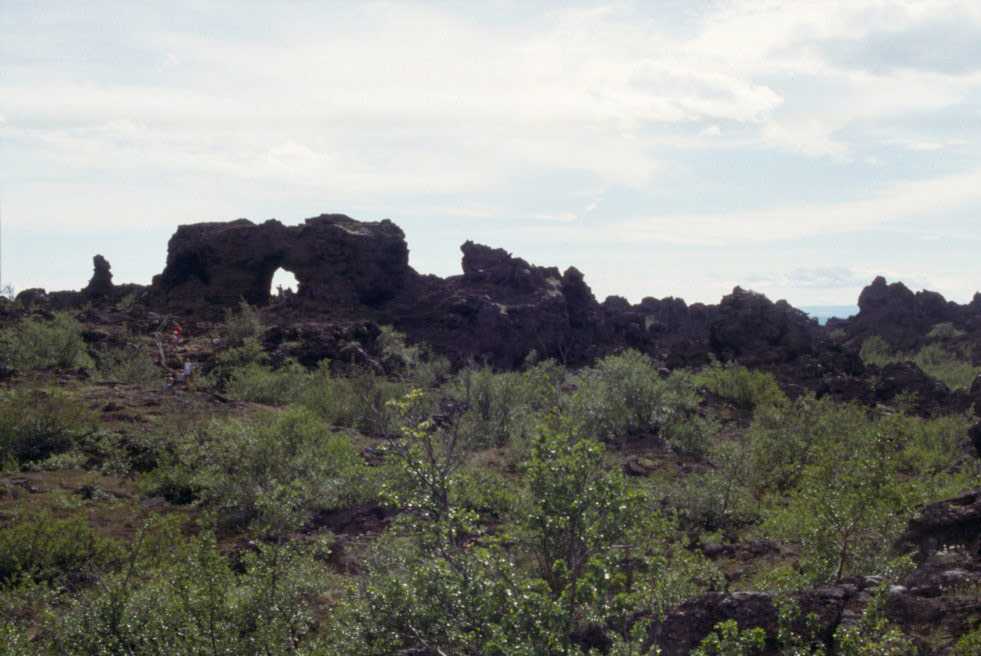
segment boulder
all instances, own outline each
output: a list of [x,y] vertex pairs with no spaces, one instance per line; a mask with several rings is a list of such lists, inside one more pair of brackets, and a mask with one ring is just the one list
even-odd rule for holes
[[978,557],[981,546],[981,487],[963,495],[927,505],[909,522],[907,530],[901,537],[898,543],[901,549],[917,548],[922,562],[932,554],[946,547],[957,545],[964,546],[969,554]]
[[903,394],[911,396],[917,413],[922,416],[931,416],[944,413],[966,411],[970,405],[970,397],[962,391],[952,392],[944,383],[929,376],[912,362],[889,363],[878,371],[878,381],[874,389],[875,402],[890,403]]

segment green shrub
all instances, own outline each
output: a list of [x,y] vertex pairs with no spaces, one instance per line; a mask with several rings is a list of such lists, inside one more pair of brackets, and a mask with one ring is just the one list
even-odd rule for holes
[[150,353],[138,344],[131,343],[124,347],[106,349],[97,354],[97,368],[101,377],[106,380],[145,386],[157,386],[162,384],[164,380],[163,371],[154,360]]
[[242,299],[236,309],[229,308],[225,310],[224,321],[220,328],[220,334],[225,341],[234,346],[240,346],[248,340],[258,338],[262,333],[264,328],[258,311]]
[[725,365],[714,364],[700,372],[696,380],[714,394],[733,403],[738,408],[747,412],[754,412],[758,407],[778,406],[786,402],[786,397],[771,374],[730,363]]
[[864,409],[847,406],[829,411],[832,426],[838,425],[841,429],[819,436],[809,444],[810,451],[796,485],[768,516],[765,523],[766,530],[774,537],[788,540],[800,546],[802,571],[814,582],[840,581],[844,576],[880,574],[887,568],[890,547],[903,529],[914,507],[898,474],[902,455],[896,434],[883,432],[877,422],[864,417]]
[[930,335],[939,340],[927,344],[915,353],[906,353],[894,351],[881,337],[871,336],[864,341],[860,352],[863,362],[881,367],[892,363],[903,362],[913,362],[928,375],[943,382],[952,389],[968,389],[981,371],[981,367],[974,366],[971,361],[971,357],[964,347],[952,347],[941,343],[947,336],[956,337],[947,329],[942,327],[950,324],[939,324]]
[[63,453],[73,448],[80,437],[92,432],[95,418],[91,412],[71,397],[61,392],[53,390],[28,389],[11,391],[0,395],[0,466],[5,462],[20,464],[42,460],[54,454]]
[[380,359],[386,371],[394,373],[415,386],[426,388],[434,387],[442,383],[449,374],[451,369],[449,361],[443,357],[437,356],[424,344],[409,344],[405,335],[388,326],[382,326],[378,342],[380,353]]
[[766,632],[761,628],[741,629],[735,620],[727,620],[716,625],[711,633],[701,641],[697,649],[691,652],[692,656],[749,656],[762,653],[766,643]]
[[752,455],[752,479],[758,492],[785,491],[795,486],[804,468],[813,461],[816,445],[851,431],[854,426],[863,426],[865,422],[864,411],[857,406],[840,406],[828,399],[817,399],[812,395],[805,395],[790,403],[766,407],[756,414],[747,434],[748,448]]
[[222,524],[236,526],[255,524],[261,529],[277,533],[296,528],[315,510],[343,507],[367,498],[373,493],[365,464],[347,436],[334,433],[314,414],[302,408],[291,408],[284,411],[243,420],[238,419],[215,422],[209,430],[207,439],[186,462],[186,466],[196,473],[203,501],[217,512]]
[[888,620],[885,613],[886,594],[887,590],[886,586],[881,586],[875,592],[871,601],[864,610],[858,622],[840,626],[834,634],[834,653],[843,656],[918,656],[920,651],[912,640],[905,636],[901,629]]
[[976,628],[960,637],[951,652],[951,656],[976,656],[981,653],[981,626]]
[[893,350],[885,340],[877,335],[873,335],[865,339],[862,344],[860,351],[860,356],[864,363],[879,366],[884,366],[896,360]]
[[981,367],[974,366],[970,360],[970,355],[965,352],[954,353],[940,343],[931,343],[923,347],[912,357],[912,361],[916,364],[927,374],[943,382],[952,389],[969,389],[974,380],[981,372]]
[[16,582],[23,577],[29,577],[36,581],[50,582],[81,578],[103,567],[118,557],[118,548],[114,542],[97,534],[83,518],[58,519],[46,513],[38,512],[20,516],[11,524],[0,529],[0,586]]
[[513,443],[520,446],[528,444],[542,414],[557,407],[559,400],[559,388],[565,373],[552,361],[547,361],[533,366],[522,372],[506,372],[496,373],[487,367],[462,369],[445,389],[446,395],[465,409],[457,420],[459,430],[469,435],[468,442],[476,447],[500,447]]
[[965,332],[955,327],[952,323],[946,322],[942,323],[939,323],[933,326],[927,335],[927,338],[931,340],[944,340],[953,339],[964,336]]
[[253,365],[264,365],[267,361],[267,357],[259,341],[254,338],[247,338],[237,346],[225,349],[217,353],[212,364],[207,376],[208,381],[214,386],[223,388],[235,371]]
[[691,376],[681,371],[673,372],[664,379],[651,359],[635,350],[601,359],[594,367],[581,371],[576,380],[577,389],[564,403],[564,411],[579,432],[586,436],[608,442],[622,443],[637,435],[658,432],[680,450],[697,453],[704,451],[711,434],[711,426],[695,414],[700,400]]
[[317,587],[325,580],[325,570],[315,562],[309,549],[257,543],[253,550],[243,553],[240,566],[234,569],[218,548],[214,536],[207,532],[188,541],[174,529],[150,538],[138,536],[122,572],[105,578],[98,588],[75,599],[51,621],[38,647],[46,644],[51,653],[69,656],[132,654],[262,654],[278,656],[306,654],[306,642],[316,625],[314,617]]
[[325,421],[333,425],[354,428],[367,434],[383,436],[396,435],[399,423],[398,411],[389,403],[402,397],[409,389],[409,383],[391,380],[370,370],[358,370],[347,376],[335,376],[331,372],[326,360],[311,377],[299,400],[301,405],[313,411]]
[[274,405],[283,405],[300,400],[313,377],[303,366],[293,360],[289,360],[274,370],[255,361],[236,368],[232,369],[225,384],[225,390],[232,398],[259,403]]
[[21,319],[15,325],[0,332],[0,356],[13,367],[25,369],[64,368],[89,367],[93,364],[81,335],[82,328],[78,321],[66,313],[56,313],[53,319],[47,321],[30,318]]
[[716,469],[710,471],[687,476],[666,486],[666,498],[670,505],[678,510],[687,525],[698,529],[711,531],[734,529],[755,523],[759,514],[759,505],[753,494],[754,475],[751,452],[742,443],[729,441],[714,445],[707,457]]

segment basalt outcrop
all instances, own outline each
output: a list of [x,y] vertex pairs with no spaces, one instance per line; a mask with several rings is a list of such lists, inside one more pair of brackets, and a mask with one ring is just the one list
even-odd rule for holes
[[[420,274],[409,266],[409,251],[403,231],[389,220],[366,222],[328,213],[289,227],[273,219],[259,224],[245,219],[180,226],[169,242],[166,266],[149,288],[113,284],[109,261],[96,255],[92,279],[82,292],[23,293],[22,303],[57,308],[85,304],[108,307],[128,295],[152,312],[196,319],[219,319],[225,309],[244,301],[260,307],[271,304],[266,320],[286,330],[304,324],[301,359],[310,363],[319,356],[366,360],[346,346],[349,334],[362,334],[366,325],[392,325],[415,342],[423,342],[458,365],[472,360],[505,369],[520,366],[531,354],[577,365],[625,348],[639,349],[671,367],[701,366],[714,359],[734,361],[773,372],[791,393],[811,392],[866,403],[887,402],[909,389],[921,396],[921,415],[965,409],[975,398],[952,393],[914,367],[900,366],[880,371],[863,365],[857,351],[865,337],[878,334],[898,349],[920,344],[938,323],[950,323],[965,335],[981,334],[981,295],[964,307],[929,292],[913,293],[901,284],[878,278],[862,292],[859,315],[825,328],[789,304],[737,287],[716,305],[688,304],[677,298],[646,298],[636,305],[613,295],[599,303],[579,270],[537,266],[503,250],[469,242],[462,245],[461,274],[444,278]],[[292,272],[298,281],[298,292],[284,297],[271,297],[271,280],[279,268]]]
[[[678,298],[646,298],[635,306],[617,296],[598,302],[579,270],[536,266],[505,251],[470,242],[462,244],[462,275],[441,278],[419,274],[408,265],[408,249],[403,232],[391,221],[362,222],[343,215],[322,215],[290,227],[273,220],[258,224],[246,220],[181,226],[170,240],[166,267],[154,280],[150,293],[153,304],[175,312],[214,313],[241,300],[260,306],[270,302],[271,279],[280,267],[295,274],[300,287],[290,303],[303,309],[303,315],[391,324],[415,341],[425,342],[458,363],[470,360],[507,368],[520,365],[530,354],[556,358],[568,364],[580,364],[621,348],[634,348],[657,357],[672,367],[706,364],[713,357],[771,369],[804,389],[871,396],[873,392],[833,381],[835,375],[860,376],[864,369],[856,357],[827,338],[827,331],[794,307],[737,287],[717,305],[689,304]],[[890,305],[871,294],[863,309]],[[285,309],[276,316],[296,316]]]
[[981,333],[981,294],[976,294],[971,303],[963,305],[947,300],[939,293],[925,290],[914,293],[901,282],[888,283],[881,275],[861,291],[858,301],[860,313],[846,320],[831,320],[829,328],[842,330],[855,345],[859,345],[865,339],[874,335],[883,338],[894,350],[907,352],[916,350],[927,342],[932,331],[940,324],[948,324],[958,331],[965,333],[969,341],[972,333]]
[[395,295],[404,285],[409,274],[408,251],[402,231],[392,221],[360,222],[343,215],[324,215],[306,220],[302,225],[288,227],[273,219],[258,225],[245,219],[224,223],[203,223],[180,226],[169,242],[166,268],[153,282],[154,301],[175,309],[193,310],[232,305],[242,300],[254,305],[264,305],[270,300],[270,289],[274,273],[281,268],[293,273],[298,281],[300,297],[328,308],[373,307]]

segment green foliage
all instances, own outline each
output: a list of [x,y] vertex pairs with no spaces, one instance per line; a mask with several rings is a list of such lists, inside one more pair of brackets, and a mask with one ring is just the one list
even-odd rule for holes
[[585,654],[577,637],[585,631],[609,632],[619,654],[633,653],[645,638],[638,609],[662,611],[685,596],[698,593],[708,568],[685,550],[673,547],[665,538],[673,531],[617,471],[605,465],[601,444],[563,434],[544,433],[534,441],[526,474],[526,506],[514,538],[507,527],[489,533],[470,507],[466,443],[449,427],[438,427],[414,415],[421,392],[413,393],[397,404],[405,420],[402,436],[392,447],[402,473],[389,482],[392,501],[404,510],[397,535],[379,544],[368,564],[369,572],[335,614],[329,634],[327,654],[374,655],[420,651],[424,653],[511,655]]
[[976,656],[981,653],[981,626],[978,627],[960,637],[951,652],[951,656]]
[[717,582],[715,569],[677,543],[676,527],[653,509],[650,499],[638,489],[631,487],[620,471],[605,465],[600,443],[559,433],[543,433],[534,445],[526,474],[530,504],[522,524],[526,549],[536,565],[535,575],[542,578],[563,610],[569,632],[580,626],[581,618],[590,618],[602,625],[617,627],[620,639],[629,639],[638,607],[659,614]]
[[888,563],[889,547],[905,525],[905,519],[911,511],[911,502],[897,475],[900,453],[895,434],[884,432],[876,422],[863,418],[861,408],[842,406],[827,413],[850,421],[846,430],[809,444],[810,453],[800,473],[799,481],[782,505],[767,518],[766,525],[770,534],[799,543],[801,550],[801,567],[813,582],[837,581],[847,575],[881,573]]
[[782,406],[788,400],[772,375],[762,371],[748,369],[742,365],[716,363],[701,371],[697,376],[697,382],[714,394],[729,401],[742,411],[753,412],[758,408]]
[[881,367],[891,363],[910,361],[915,364],[927,374],[943,382],[952,389],[968,389],[981,371],[981,367],[972,365],[970,354],[962,347],[944,344],[944,340],[958,336],[947,329],[942,327],[950,324],[938,324],[928,337],[937,340],[927,344],[915,353],[896,352],[880,336],[871,336],[863,342],[860,354],[865,364],[873,364]]
[[764,630],[760,628],[741,629],[733,619],[718,623],[711,634],[702,640],[698,648],[692,651],[692,656],[750,656],[761,653],[765,645],[766,635]]
[[817,445],[837,440],[839,435],[850,434],[855,427],[864,427],[867,422],[865,411],[857,405],[839,405],[828,399],[817,399],[810,395],[805,395],[792,402],[764,406],[755,415],[747,436],[748,446],[752,456],[752,471],[751,478],[757,491],[785,491],[796,485],[804,468],[812,462]]
[[532,504],[526,522],[526,528],[533,537],[534,553],[543,577],[556,595],[581,593],[580,580],[590,573],[601,570],[606,575],[607,562],[601,562],[613,545],[621,542],[632,525],[640,521],[642,509],[639,496],[627,490],[626,482],[620,473],[605,466],[602,445],[589,439],[575,440],[565,435],[543,434],[534,445],[531,459],[527,467],[527,477]]
[[26,389],[6,392],[0,395],[0,464],[21,464],[42,460],[52,455],[66,452],[73,448],[81,437],[91,432],[94,424],[94,415],[76,400],[64,393],[54,390]]
[[916,364],[927,374],[945,383],[952,389],[969,389],[974,380],[981,372],[981,367],[974,366],[971,362],[969,353],[961,351],[953,352],[940,343],[932,343],[924,346],[912,357],[912,361]]
[[927,335],[927,338],[931,340],[946,340],[953,339],[964,336],[965,332],[957,328],[952,323],[944,322],[933,326]]
[[862,343],[860,351],[860,356],[865,363],[878,366],[882,366],[897,361],[891,347],[884,339],[877,335],[873,335],[865,339]]
[[556,408],[559,402],[559,389],[565,373],[553,360],[534,365],[523,372],[494,373],[489,367],[462,369],[446,388],[446,395],[466,409],[457,420],[459,430],[470,435],[469,442],[476,446],[497,447],[513,444],[523,446],[529,443],[542,414]]
[[211,366],[208,376],[209,382],[218,387],[223,387],[237,370],[249,367],[253,365],[262,365],[266,363],[267,357],[259,341],[254,338],[246,338],[237,346],[225,349],[217,353]]
[[370,370],[358,370],[347,376],[336,376],[331,373],[329,365],[325,360],[311,377],[299,400],[300,404],[314,412],[327,422],[334,425],[354,428],[367,434],[383,436],[392,436],[398,432],[399,417],[398,410],[391,404],[409,391],[410,386],[406,382],[394,381]]
[[850,626],[839,628],[835,633],[834,639],[835,647],[834,653],[843,656],[917,656],[919,651],[911,640],[905,636],[899,628],[889,622],[884,613],[886,586],[881,586],[865,609],[859,622]]
[[280,366],[274,369],[257,362],[251,362],[239,367],[232,369],[225,384],[225,389],[228,395],[236,399],[272,405],[285,405],[299,400],[313,380],[313,375],[295,360],[288,360]]
[[690,475],[666,487],[666,497],[671,506],[677,509],[687,526],[708,531],[737,529],[755,523],[759,515],[759,505],[753,494],[754,474],[751,452],[740,442],[726,441],[714,445],[707,457],[714,468],[707,472]]
[[427,388],[440,384],[450,372],[450,362],[445,358],[433,355],[425,345],[409,344],[405,335],[388,326],[382,326],[378,342],[381,358],[386,370],[399,372],[403,377],[414,385]]
[[98,571],[118,556],[118,546],[113,542],[97,534],[84,518],[76,517],[61,520],[43,512],[32,512],[16,518],[11,524],[0,528],[0,587],[18,582],[24,577],[29,577],[35,581],[64,582],[70,579],[79,580]]
[[301,408],[291,408],[284,411],[242,420],[234,419],[212,424],[203,443],[192,448],[176,471],[195,472],[193,479],[200,488],[203,501],[217,512],[221,524],[233,526],[255,525],[261,530],[277,534],[299,527],[315,510],[342,507],[371,497],[372,491],[365,464],[347,436],[331,432],[327,426],[312,413]]
[[13,367],[23,369],[69,368],[90,367],[92,363],[81,334],[82,328],[78,321],[67,313],[59,312],[49,321],[25,317],[11,327],[0,331],[0,357]]
[[257,544],[255,550],[245,554],[237,572],[220,552],[213,536],[209,532],[188,541],[172,528],[155,535],[142,534],[132,548],[126,565],[121,572],[105,578],[97,589],[74,600],[71,606],[52,622],[45,639],[52,652],[65,656],[166,655],[262,654],[280,656],[308,653],[305,640],[316,625],[313,618],[315,586],[324,573],[305,551],[291,546]]
[[161,385],[164,380],[163,372],[146,350],[139,345],[130,343],[123,347],[105,349],[98,353],[97,366],[100,376],[106,380],[150,387]]
[[601,359],[594,367],[582,371],[576,381],[577,389],[565,403],[564,412],[571,420],[576,431],[585,436],[607,442],[622,443],[643,433],[658,432],[679,451],[696,454],[704,452],[717,427],[696,413],[700,399],[691,376],[683,372],[673,372],[665,378],[661,376],[656,366],[647,356],[633,350]]
[[261,319],[257,310],[242,299],[236,309],[229,308],[225,310],[225,317],[220,329],[221,336],[229,345],[240,346],[248,340],[255,339],[261,335],[264,329]]

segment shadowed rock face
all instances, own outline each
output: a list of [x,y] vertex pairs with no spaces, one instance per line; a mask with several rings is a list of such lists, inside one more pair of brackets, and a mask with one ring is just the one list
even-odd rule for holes
[[467,241],[462,247],[462,275],[444,279],[420,275],[408,266],[408,251],[403,232],[391,221],[360,222],[343,215],[322,215],[290,228],[274,220],[259,224],[246,220],[181,226],[169,242],[166,270],[154,279],[152,294],[155,303],[171,309],[192,311],[228,307],[242,299],[257,306],[269,302],[271,280],[278,267],[291,271],[299,281],[298,300],[308,311],[342,318],[390,323],[416,341],[425,341],[455,361],[475,360],[506,368],[519,365],[532,352],[570,364],[583,363],[621,348],[636,348],[677,366],[706,363],[710,355],[764,365],[778,365],[816,352],[821,327],[790,306],[738,288],[718,306],[687,305],[681,299],[646,299],[637,306],[615,296],[599,305],[579,270],[536,266],[503,250]]
[[[717,305],[687,304],[679,298],[645,299],[636,306],[617,296],[598,303],[580,271],[534,265],[505,251],[467,241],[462,247],[462,274],[445,278],[420,275],[408,266],[408,249],[403,231],[390,221],[361,222],[343,215],[322,215],[291,227],[274,220],[259,224],[246,220],[181,226],[169,241],[167,264],[147,295],[148,304],[165,310],[212,314],[243,299],[253,305],[266,305],[274,272],[281,267],[295,274],[299,284],[297,295],[277,306],[273,319],[284,323],[314,320],[390,324],[416,342],[425,342],[457,364],[475,360],[503,369],[520,366],[531,353],[577,366],[625,348],[639,349],[672,367],[704,365],[713,357],[773,371],[791,393],[813,392],[870,403],[913,389],[923,398],[922,414],[963,409],[969,402],[966,395],[957,396],[917,370],[893,366],[875,388],[856,352],[830,339],[830,332],[784,301],[774,303],[762,295],[737,287]],[[863,334],[879,334],[898,344],[916,340],[938,322],[976,315],[974,307],[949,303],[935,293],[913,293],[900,284],[889,285],[881,277],[862,293],[858,317],[837,324],[855,345]],[[108,284],[108,263],[98,259],[89,291]]]
[[947,322],[966,327],[981,308],[981,301],[976,296],[975,303],[965,306],[948,301],[939,293],[928,291],[913,292],[900,282],[889,284],[881,275],[861,292],[858,302],[860,312],[851,319],[829,323],[833,327],[844,327],[850,338],[858,340],[874,335],[881,337],[895,349],[905,351],[915,349],[934,325]]
[[274,219],[258,225],[244,219],[226,223],[205,223],[181,226],[169,242],[166,269],[153,280],[154,293],[167,305],[178,308],[192,308],[210,305],[229,306],[243,299],[252,304],[263,305],[269,300],[272,278],[277,269],[282,268],[294,273],[299,284],[298,295],[304,298],[329,305],[350,306],[361,305],[374,306],[389,298],[402,287],[409,272],[407,249],[402,231],[391,221],[360,222],[343,215],[323,215],[305,221],[302,225],[287,227]]
[[93,259],[93,275],[83,293],[87,297],[93,299],[101,299],[106,298],[112,295],[114,289],[110,263],[101,255],[95,255]]

